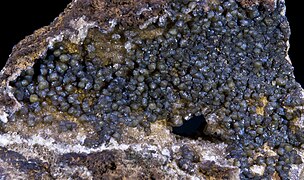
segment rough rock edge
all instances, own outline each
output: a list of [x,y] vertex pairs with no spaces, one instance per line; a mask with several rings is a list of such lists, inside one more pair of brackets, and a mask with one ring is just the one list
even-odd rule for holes
[[[160,168],[167,171],[163,173],[168,177],[175,179],[181,177],[185,177],[193,179],[200,179],[205,177],[201,174],[189,174],[181,170],[176,163],[176,160],[180,158],[179,150],[182,146],[186,145],[192,148],[199,153],[200,159],[200,163],[203,163],[213,161],[218,167],[230,169],[230,179],[238,179],[239,174],[240,172],[238,168],[232,165],[232,161],[224,158],[227,154],[226,149],[227,145],[223,143],[216,144],[214,143],[197,140],[188,140],[190,139],[179,140],[174,137],[167,128],[157,122],[151,126],[152,134],[148,136],[137,130],[132,128],[128,128],[125,133],[126,138],[123,143],[119,143],[113,139],[107,144],[104,144],[96,148],[90,148],[83,146],[80,141],[78,144],[70,145],[58,142],[51,138],[46,138],[39,135],[35,135],[25,138],[15,133],[7,133],[0,136],[0,146],[3,146],[13,150],[21,154],[28,159],[38,158],[44,161],[52,164],[53,171],[57,171],[61,166],[55,163],[61,155],[69,153],[88,154],[107,151],[117,151],[121,154],[124,154],[126,150],[131,150],[141,155],[145,159],[145,154],[149,154],[153,150],[153,159],[159,162],[169,162],[164,165],[159,167]],[[66,166],[65,169],[79,169],[89,176],[90,172],[78,166],[76,167],[72,167]],[[58,173],[57,175],[51,174],[57,178],[68,175],[63,173]],[[45,154],[48,154],[48,159],[44,159],[41,153],[46,150]],[[162,133],[161,138],[163,143],[159,144],[159,134]],[[136,140],[128,139],[135,136],[137,136]],[[69,170],[63,170],[67,172]]]
[[[33,35],[28,36],[14,47],[5,67],[0,71],[0,119],[3,123],[7,123],[7,117],[18,109],[21,106],[11,93],[11,88],[8,83],[16,78],[20,75],[21,71],[31,66],[35,63],[33,60],[45,56],[47,48],[52,47],[55,42],[59,42],[66,38],[67,38],[72,42],[77,44],[82,42],[86,36],[89,29],[95,27],[101,27],[105,21],[97,23],[94,21],[87,20],[85,15],[76,19],[72,19],[75,12],[71,11],[77,2],[77,0],[72,1],[62,14],[51,23],[52,24],[35,31]],[[261,3],[270,9],[274,9],[278,3],[285,3],[285,0],[237,0],[245,7]],[[19,136],[5,137],[8,135],[0,135],[0,145],[5,146],[12,144],[24,143],[32,146],[31,138],[22,140],[17,137]],[[304,178],[304,164],[292,167],[290,178]],[[150,23],[159,18],[158,16],[154,16],[140,26],[140,30],[144,28]],[[207,121],[215,126],[208,127],[211,129],[217,125],[213,115],[209,115]],[[304,128],[304,116],[302,115],[298,122],[294,123],[301,128]],[[114,19],[108,21],[108,31],[116,25],[116,20]],[[286,60],[291,63],[288,52],[290,46],[289,41],[287,43]],[[303,150],[298,150],[304,162],[304,154]],[[284,8],[280,14],[285,15],[286,8]],[[54,151],[60,151],[60,148],[55,148]],[[303,111],[304,107],[296,107]],[[154,0],[154,2],[160,3],[161,1]],[[48,141],[48,139],[39,139],[41,140]],[[97,7],[99,1],[92,1],[97,3]],[[304,91],[302,90],[303,97],[304,99]],[[256,169],[254,170],[258,172],[260,170]],[[6,141],[10,138],[10,142]],[[103,31],[107,33],[107,30]],[[89,153],[92,150],[88,150]]]

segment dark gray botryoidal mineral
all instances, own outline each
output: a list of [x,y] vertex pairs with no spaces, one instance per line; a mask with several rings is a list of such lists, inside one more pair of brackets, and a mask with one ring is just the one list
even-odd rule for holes
[[[288,56],[290,30],[285,13],[284,0],[172,0],[125,0],[121,1],[93,0],[74,0],[49,26],[39,29],[16,45],[0,76],[0,179],[193,179],[300,179],[304,178],[303,90],[295,80],[293,73],[293,68]],[[172,133],[172,127],[180,126],[194,116],[204,116],[207,124],[200,136],[195,138],[183,137]]]

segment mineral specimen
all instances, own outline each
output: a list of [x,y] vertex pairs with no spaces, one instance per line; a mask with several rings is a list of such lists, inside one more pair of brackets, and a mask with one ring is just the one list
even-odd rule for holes
[[[284,0],[199,0],[195,1],[135,0],[112,1],[104,0],[75,0],[68,7],[50,26],[40,29],[17,44],[0,75],[0,131],[0,178],[14,178],[18,176],[29,178],[46,178],[66,179],[70,178],[99,179],[104,178],[155,179],[178,179],[183,178],[206,179],[303,179],[303,148],[304,144],[303,123],[303,90],[295,80],[292,66],[287,55],[290,32],[285,13]],[[208,140],[203,137],[192,139],[175,135],[169,130],[173,127],[180,126],[192,117],[204,115],[208,125],[202,134],[210,136]]]

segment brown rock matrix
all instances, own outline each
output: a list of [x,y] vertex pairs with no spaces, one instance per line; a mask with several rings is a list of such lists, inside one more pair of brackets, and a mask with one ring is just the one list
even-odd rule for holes
[[[203,179],[303,179],[303,149],[304,143],[303,124],[303,90],[295,80],[288,54],[290,30],[285,13],[284,0],[147,0],[74,0],[49,26],[39,29],[16,45],[0,75],[0,179]],[[186,121],[197,116],[204,117],[207,125],[193,138],[180,136],[173,133],[172,128],[181,126]]]

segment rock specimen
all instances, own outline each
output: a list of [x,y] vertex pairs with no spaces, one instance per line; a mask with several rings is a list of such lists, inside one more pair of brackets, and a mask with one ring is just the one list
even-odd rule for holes
[[[303,179],[303,148],[304,144],[303,123],[303,90],[295,80],[292,66],[287,55],[290,32],[285,13],[284,0],[184,0],[180,1],[158,0],[74,0],[66,9],[50,26],[40,29],[17,44],[0,75],[0,179],[30,178],[43,179],[124,179],[261,179]],[[204,136],[194,139],[178,136],[171,132],[172,127],[179,126],[192,117],[204,115],[208,126],[202,131]]]

